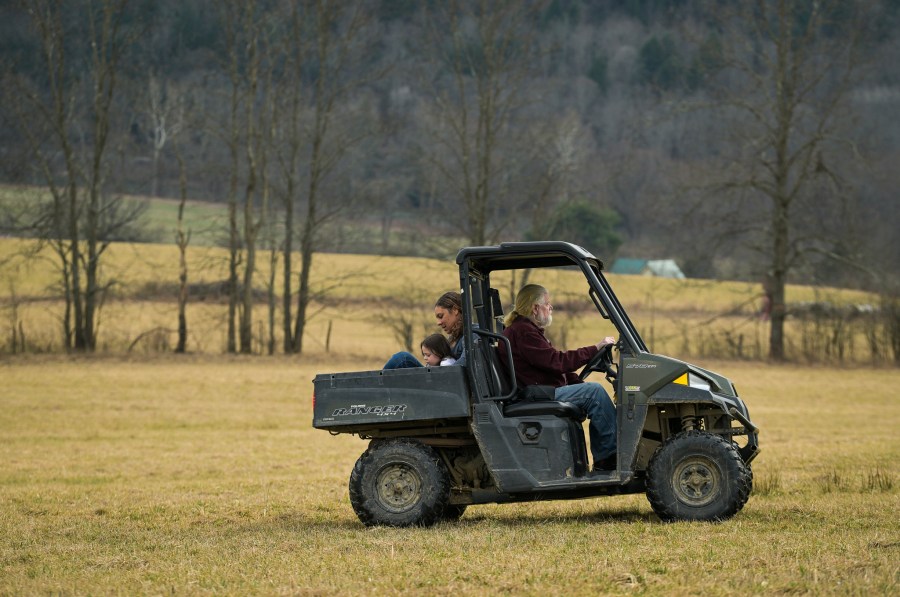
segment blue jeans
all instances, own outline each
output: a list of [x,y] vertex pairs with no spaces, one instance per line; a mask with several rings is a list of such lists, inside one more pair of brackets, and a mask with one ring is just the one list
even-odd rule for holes
[[585,411],[590,422],[589,426],[590,446],[593,458],[595,464],[608,457],[612,456],[616,451],[616,409],[604,388],[599,383],[587,382],[564,386],[556,389],[554,395],[556,401],[573,403]]
[[396,369],[401,368],[424,367],[410,352],[398,352],[391,357],[383,367],[383,369]]

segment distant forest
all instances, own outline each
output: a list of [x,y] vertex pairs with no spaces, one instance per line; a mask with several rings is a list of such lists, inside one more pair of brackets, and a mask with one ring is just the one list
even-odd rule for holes
[[140,210],[123,211],[117,197],[127,195],[211,201],[229,205],[233,219],[221,237],[237,252],[259,247],[285,247],[310,255],[317,250],[452,256],[461,245],[548,238],[579,242],[610,264],[615,257],[674,258],[688,276],[765,281],[778,287],[788,281],[897,291],[900,250],[900,1],[506,0],[296,0],[7,0],[0,3],[0,183],[55,187],[54,203],[0,217],[4,233],[53,237],[76,220],[95,226],[95,240],[141,240]]

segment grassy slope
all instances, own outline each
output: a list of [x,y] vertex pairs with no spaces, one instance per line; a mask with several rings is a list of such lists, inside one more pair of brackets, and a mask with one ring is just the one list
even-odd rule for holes
[[[191,232],[192,243],[197,246],[213,246],[222,238],[227,227],[227,207],[223,204],[200,201],[186,201],[183,218],[184,229]],[[145,206],[146,210],[141,217],[139,224],[146,239],[153,242],[172,243],[177,223],[179,201],[174,199],[127,196],[122,199],[127,203],[138,203]],[[49,191],[41,187],[14,185],[0,185],[0,210],[13,214],[30,214],[39,202],[51,200]]]
[[[308,337],[311,350],[324,350],[329,322],[334,326],[330,346],[357,354],[370,355],[369,346],[384,353],[384,342],[370,339],[379,335],[391,343],[390,331],[378,316],[396,314],[405,298],[420,306],[415,316],[421,336],[434,329],[429,307],[437,295],[460,286],[453,260],[319,253],[314,257],[312,285],[319,298],[314,304]],[[683,357],[728,356],[739,341],[744,356],[764,355],[769,324],[754,316],[760,305],[760,288],[756,284],[699,280],[668,280],[633,276],[609,275],[614,288],[652,350]],[[103,281],[115,283],[101,313],[100,349],[120,353],[150,330],[163,329],[163,344],[173,345],[176,314],[174,299],[178,273],[178,250],[172,245],[116,243],[104,255]],[[52,253],[46,249],[39,259],[10,259],[34,243],[15,239],[0,239],[0,300],[10,306],[12,296],[42,300],[19,304],[16,316],[30,342],[41,350],[58,350],[62,307],[53,288],[59,282]],[[558,321],[551,330],[560,345],[571,346],[589,344],[612,331],[595,317],[586,320],[566,306],[575,296],[584,307],[584,282],[579,273],[567,271],[533,273],[529,281],[545,284],[552,292]],[[225,307],[219,302],[192,297],[188,311],[191,351],[223,352]],[[218,283],[227,277],[226,251],[210,247],[190,246],[188,254],[190,283]],[[866,303],[875,300],[862,292],[793,286],[788,289],[789,302],[825,300],[837,303]],[[840,337],[856,341],[846,352],[861,362],[869,362],[863,330],[843,331]],[[507,306],[523,277],[520,271],[514,281],[509,273],[499,273],[493,280]],[[260,254],[256,286],[263,291],[268,269],[268,255]],[[264,329],[265,307],[259,304],[255,312],[257,336]],[[801,340],[792,341],[792,326],[788,326],[789,350]]]
[[[227,240],[227,208],[225,204],[197,201],[188,201],[185,205],[183,217],[183,230],[190,233],[191,242],[196,246],[213,246],[223,240]],[[142,220],[144,227],[153,240],[162,243],[174,243],[180,201],[172,199],[152,198],[144,198],[140,200],[148,205],[147,210]]]
[[471,507],[460,522],[427,529],[364,529],[348,504],[347,482],[351,466],[366,444],[351,436],[333,436],[311,429],[310,380],[317,371],[378,367],[376,358],[336,361],[322,357],[259,359],[197,357],[129,360],[37,357],[1,362],[0,427],[0,594],[72,593],[385,594],[649,594],[654,595],[796,593],[848,595],[897,594],[900,533],[896,524],[900,409],[895,399],[896,371],[811,369],[742,363],[706,363],[733,378],[762,429],[762,453],[754,464],[757,490],[737,518],[721,524],[659,524],[643,496]]

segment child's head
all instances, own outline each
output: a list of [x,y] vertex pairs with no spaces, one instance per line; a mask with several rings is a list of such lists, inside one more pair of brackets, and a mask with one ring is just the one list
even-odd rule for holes
[[422,354],[427,366],[440,366],[441,360],[451,355],[452,349],[447,339],[442,334],[437,333],[427,336],[422,342],[421,347]]

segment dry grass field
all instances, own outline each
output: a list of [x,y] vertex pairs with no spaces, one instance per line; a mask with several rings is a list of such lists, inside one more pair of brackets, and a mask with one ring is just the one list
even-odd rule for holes
[[[60,306],[52,288],[56,281],[51,259],[19,257],[27,242],[0,238],[0,595],[65,594],[250,594],[595,595],[599,594],[708,595],[780,594],[895,595],[900,591],[900,527],[897,523],[900,448],[897,368],[870,367],[864,329],[841,330],[847,352],[830,366],[771,365],[746,359],[763,355],[768,327],[758,316],[760,287],[754,284],[609,276],[620,298],[652,349],[720,371],[734,380],[761,431],[762,453],[754,463],[755,489],[745,509],[732,520],[719,524],[660,523],[643,496],[471,507],[458,523],[406,530],[362,527],[348,504],[349,472],[366,443],[352,436],[333,436],[311,428],[311,380],[317,372],[375,369],[399,346],[386,322],[397,315],[412,318],[423,335],[434,328],[429,306],[437,295],[460,284],[452,261],[317,254],[312,285],[318,293],[301,357],[225,357],[225,305],[214,297],[193,297],[188,309],[190,355],[174,357],[176,250],[170,246],[118,244],[109,248],[103,278],[115,283],[100,312],[99,352],[93,357],[60,357]],[[613,331],[570,301],[584,290],[579,274],[563,271],[531,278],[553,290],[557,316],[551,331],[560,346],[584,346]],[[212,285],[225,279],[224,253],[212,247],[190,248],[190,282]],[[787,300],[861,304],[873,301],[864,293],[791,286]],[[789,354],[802,363],[808,330],[793,322],[789,327]],[[29,350],[12,357],[2,349],[13,329],[25,333]],[[495,279],[507,304],[523,273]],[[265,308],[257,306],[257,351],[263,351]],[[813,330],[827,338],[836,330]]]
[[761,428],[762,453],[754,463],[755,490],[744,510],[725,523],[660,523],[643,496],[471,507],[460,521],[425,529],[364,528],[347,502],[350,469],[366,444],[353,436],[333,436],[311,428],[311,378],[319,371],[377,368],[381,362],[374,352],[358,358],[322,354],[303,357],[148,356],[77,358],[22,356],[0,361],[0,594],[156,594],[309,595],[356,594],[487,595],[740,595],[757,594],[896,595],[900,589],[900,499],[898,371],[885,369],[776,366],[748,362],[704,361],[697,363],[731,376]]

